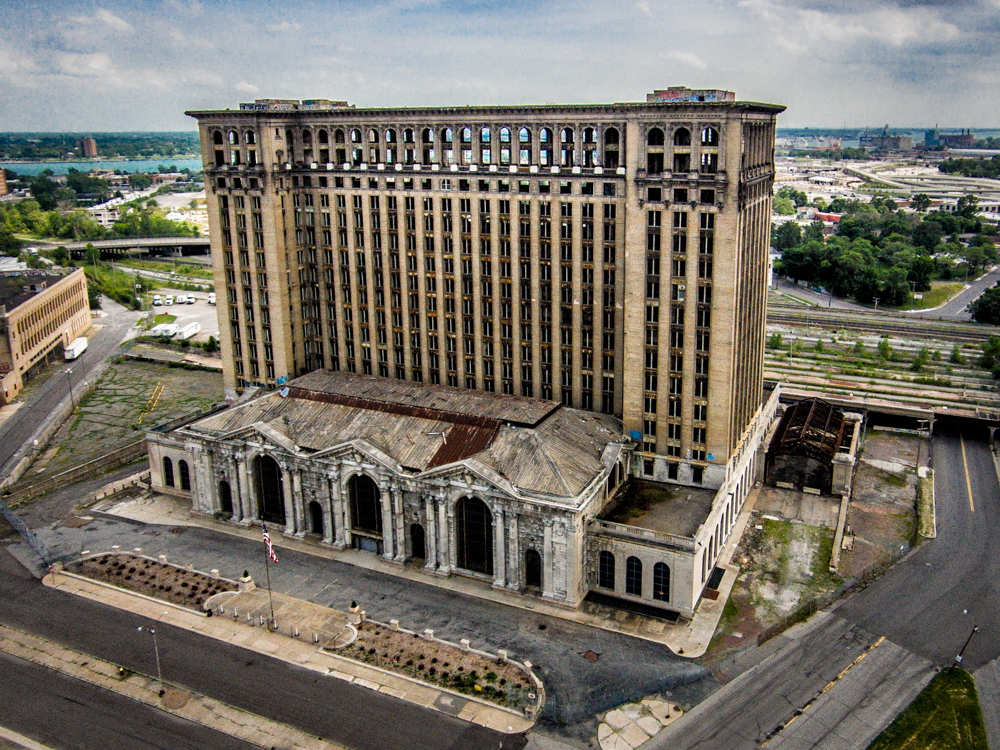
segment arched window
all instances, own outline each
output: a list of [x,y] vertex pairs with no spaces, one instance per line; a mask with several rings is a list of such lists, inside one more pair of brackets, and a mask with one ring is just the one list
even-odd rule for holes
[[598,582],[598,586],[602,588],[613,590],[615,586],[615,558],[614,554],[608,551],[601,551],[599,555]]
[[590,127],[584,129],[584,144],[596,144],[596,132],[594,128]]
[[168,457],[163,457],[163,482],[165,486],[174,487],[175,485],[172,460]]
[[470,128],[464,127],[462,131],[461,137],[462,143],[471,143],[472,139],[472,132]]
[[426,558],[426,547],[424,527],[420,524],[412,524],[410,528],[411,544],[411,558],[422,560]]
[[403,142],[409,144],[415,143],[414,136],[414,130],[408,128],[403,131]]
[[539,132],[539,141],[540,145],[539,156],[539,164],[544,167],[553,165],[552,152],[552,146],[553,138],[552,131],[547,128],[542,128]]
[[245,134],[244,138],[247,145],[256,145],[256,140],[255,131],[249,129]]
[[500,165],[510,165],[510,152],[511,132],[509,128],[505,126],[499,130],[499,139],[501,144],[500,155]]
[[310,524],[310,529],[313,534],[324,535],[324,523],[322,507],[318,501],[313,500],[308,503],[308,512]]
[[703,146],[710,146],[714,147],[719,145],[719,135],[717,129],[710,127],[708,127],[702,130],[701,142]]
[[394,129],[387,129],[385,133],[385,139],[386,143],[396,143],[396,133]]
[[284,491],[281,468],[275,459],[267,455],[255,457],[252,464],[252,471],[258,505],[257,511],[260,518],[265,521],[284,525],[286,521],[284,505]]
[[676,130],[674,134],[673,141],[675,146],[691,146],[691,139],[690,132],[687,128],[681,127]]
[[640,560],[634,556],[630,556],[626,562],[626,582],[625,593],[637,596],[642,596],[642,564]]
[[190,477],[188,463],[184,460],[180,460],[178,464],[180,484],[180,488],[185,491],[190,491],[191,487],[190,482]]
[[337,143],[341,144],[345,143],[345,138],[343,130],[337,129],[335,133],[334,139],[336,144]]
[[224,145],[224,139],[221,131],[215,131],[213,136],[213,140],[214,144],[219,145]]
[[422,142],[426,144],[430,144],[434,142],[434,136],[433,131],[429,128],[424,128],[422,135]]
[[519,130],[519,142],[523,144],[530,143],[531,135],[529,129],[525,127],[521,127]]
[[459,568],[488,575],[493,575],[493,560],[492,515],[483,501],[473,497],[463,497],[456,503],[455,512],[457,547],[457,564]]
[[379,489],[375,483],[370,477],[358,474],[349,480],[348,487],[352,527],[354,531],[381,536],[383,531],[382,518],[382,512]]
[[561,131],[560,138],[561,145],[560,166],[573,166],[574,160],[574,131],[570,128],[565,128]]
[[350,132],[350,139],[352,143],[361,143],[360,131],[356,129],[352,129]]
[[664,133],[660,128],[654,127],[649,132],[647,138],[647,144],[650,146],[664,146]]
[[489,126],[485,126],[481,128],[480,135],[480,139],[481,143],[485,144],[489,144],[491,140],[491,132]]
[[311,131],[305,129],[302,133],[302,140],[304,146],[311,146],[312,142],[312,136]]
[[518,163],[521,165],[531,165],[531,133],[525,126],[519,129],[518,139],[519,141],[519,154]]
[[377,130],[373,128],[369,132],[369,143],[379,143],[379,135]]
[[321,145],[325,145],[329,143],[329,138],[328,133],[325,129],[321,129],[318,133],[318,141]]
[[539,136],[539,141],[542,143],[552,143],[552,131],[547,128],[541,128]]
[[670,601],[670,569],[664,562],[659,562],[654,565],[653,576],[653,590],[652,595],[654,600],[663,601]]
[[604,156],[603,163],[605,167],[612,169],[616,169],[620,163],[619,147],[620,143],[620,132],[614,127],[606,129],[604,136]]
[[452,130],[449,126],[442,131],[442,138],[443,142],[449,144],[453,142],[453,135]]
[[232,515],[234,510],[231,489],[229,482],[225,480],[221,480],[219,486],[220,511],[224,514]]
[[531,586],[542,587],[542,572],[541,557],[537,550],[531,549],[527,549],[525,555],[525,586]]
[[239,139],[238,134],[235,130],[230,130],[228,134],[228,139],[230,144],[234,145],[239,143]]
[[604,135],[605,145],[619,145],[620,141],[620,136],[619,132],[616,128],[612,127],[606,130]]

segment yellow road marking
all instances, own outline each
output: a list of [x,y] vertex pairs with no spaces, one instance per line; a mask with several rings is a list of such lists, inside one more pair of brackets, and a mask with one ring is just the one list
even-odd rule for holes
[[970,509],[973,514],[975,511],[974,504],[968,467],[967,462],[965,445],[964,440],[964,436],[960,431],[960,436],[962,455],[968,494],[969,498]]

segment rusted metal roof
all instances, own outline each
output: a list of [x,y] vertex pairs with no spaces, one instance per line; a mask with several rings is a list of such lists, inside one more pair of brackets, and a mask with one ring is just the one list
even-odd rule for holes
[[844,414],[822,399],[812,398],[801,400],[786,410],[776,430],[767,452],[773,455],[801,455],[824,461],[832,461],[838,452],[844,437],[846,428]]
[[558,402],[462,389],[450,386],[416,383],[375,376],[368,376],[329,370],[317,370],[290,381],[289,387],[299,393],[307,391],[314,395],[301,397],[317,398],[321,395],[361,398],[368,404],[380,403],[400,407],[421,408],[466,417],[479,416],[519,425],[534,426],[561,406]]

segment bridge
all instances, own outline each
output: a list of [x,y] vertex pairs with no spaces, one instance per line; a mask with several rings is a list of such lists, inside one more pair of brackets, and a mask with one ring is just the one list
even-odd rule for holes
[[73,257],[83,257],[89,244],[100,251],[102,257],[115,255],[143,254],[176,256],[189,255],[202,255],[210,253],[210,239],[206,237],[138,237],[72,242],[63,245]]

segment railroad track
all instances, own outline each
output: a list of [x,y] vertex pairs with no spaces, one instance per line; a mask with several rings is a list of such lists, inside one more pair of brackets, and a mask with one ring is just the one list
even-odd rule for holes
[[907,316],[892,312],[880,313],[858,313],[816,308],[807,310],[795,308],[788,309],[769,306],[767,313],[767,324],[800,327],[804,326],[890,336],[900,338],[930,338],[958,343],[977,344],[985,343],[991,336],[1000,336],[1000,327],[955,321],[937,320]]

